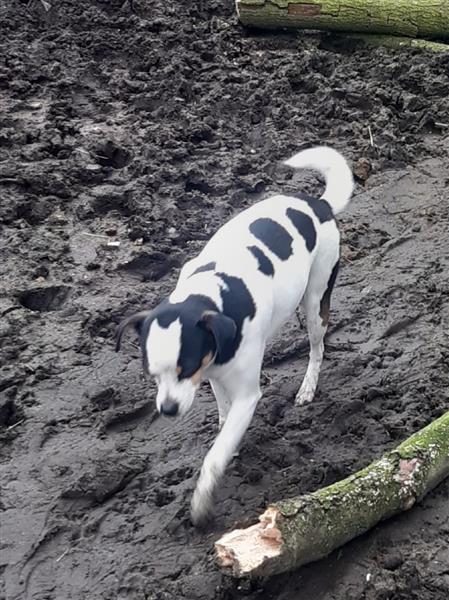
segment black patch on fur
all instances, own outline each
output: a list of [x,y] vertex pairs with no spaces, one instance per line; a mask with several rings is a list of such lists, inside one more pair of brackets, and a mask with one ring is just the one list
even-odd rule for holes
[[274,274],[274,268],[272,263],[270,260],[259,247],[255,246],[249,246],[248,249],[258,261],[258,270],[264,274],[272,277]]
[[152,318],[144,323],[140,336],[142,352],[144,356],[144,361],[148,366],[148,358],[146,354],[145,342],[147,338],[152,321],[156,319],[160,327],[167,328],[178,318],[181,324],[181,345],[177,365],[181,369],[179,379],[190,377],[201,367],[203,359],[211,352],[215,354],[215,342],[211,333],[199,325],[202,316],[205,311],[218,311],[217,307],[211,299],[201,295],[190,295],[186,300],[180,303],[171,303],[166,300],[159,305],[153,312]]
[[190,277],[195,274],[202,272],[210,271],[214,271],[216,267],[216,263],[214,262],[210,262],[197,268],[190,276]]
[[[191,295],[182,302],[178,303],[170,303],[167,299],[152,311],[151,317],[145,320],[140,331],[140,342],[144,363],[144,367],[147,371],[148,359],[145,345],[152,322],[156,319],[160,327],[167,328],[178,318],[181,324],[181,345],[177,365],[182,369],[178,379],[190,377],[202,366],[203,359],[210,353],[215,354],[217,350],[214,336],[204,325],[202,318],[206,311],[220,312],[215,304],[210,298],[200,295]],[[224,364],[233,358],[240,345],[242,337],[242,326],[246,318],[253,319],[257,310],[251,295],[242,279],[222,273],[216,273],[217,277],[221,279],[226,286],[221,292],[223,307],[222,313],[235,321],[236,327],[236,336],[221,349],[215,359],[215,364]],[[158,352],[156,347],[153,352]]]
[[299,233],[304,238],[308,252],[312,252],[316,244],[316,236],[317,238],[315,227],[313,221],[309,216],[302,212],[292,208],[288,208],[286,212],[287,216],[291,221]]
[[339,267],[339,261],[337,261],[334,266],[331,273],[328,283],[327,288],[322,297],[320,303],[320,314],[322,321],[323,326],[327,326],[329,322],[330,314],[330,304],[331,294],[336,281],[337,276]]
[[293,196],[306,202],[313,211],[321,223],[327,222],[335,219],[332,209],[330,205],[325,199],[321,198],[321,199],[314,197],[301,193],[294,193]]
[[249,225],[249,229],[252,234],[261,241],[277,256],[282,260],[286,260],[292,255],[292,245],[293,239],[286,229],[272,219],[266,218],[259,218]]
[[223,314],[234,320],[237,328],[235,338],[225,346],[217,356],[214,363],[219,365],[226,363],[234,357],[240,345],[242,338],[242,329],[245,318],[253,319],[256,313],[256,307],[253,299],[243,280],[237,277],[228,275],[224,273],[216,273],[220,277],[226,286],[226,289],[221,289],[221,295],[223,303]]

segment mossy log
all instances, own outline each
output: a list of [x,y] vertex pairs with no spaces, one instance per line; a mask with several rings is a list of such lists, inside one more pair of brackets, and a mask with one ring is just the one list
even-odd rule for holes
[[449,412],[364,469],[339,482],[310,494],[278,502],[270,506],[259,518],[259,523],[245,529],[235,530],[225,535],[215,543],[218,564],[236,578],[260,576],[264,577],[295,569],[300,566],[327,556],[333,550],[365,532],[381,521],[410,508],[428,492],[449,475]]
[[347,31],[399,35],[410,37],[449,37],[449,0],[282,0],[237,0],[236,5],[240,20],[245,25],[269,29],[284,27],[333,31]]

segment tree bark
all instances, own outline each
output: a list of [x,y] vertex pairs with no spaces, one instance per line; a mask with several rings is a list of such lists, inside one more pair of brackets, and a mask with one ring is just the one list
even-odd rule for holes
[[248,0],[235,0],[240,21],[245,25],[269,29],[284,27],[333,31],[347,31],[401,35],[412,37],[449,37],[449,0]]
[[272,504],[259,518],[259,523],[246,529],[230,531],[215,543],[218,564],[235,577],[268,576],[295,569],[302,565],[324,557],[341,545],[362,534],[381,521],[410,508],[428,492],[449,475],[449,416],[448,412],[369,466],[343,480],[316,492]]

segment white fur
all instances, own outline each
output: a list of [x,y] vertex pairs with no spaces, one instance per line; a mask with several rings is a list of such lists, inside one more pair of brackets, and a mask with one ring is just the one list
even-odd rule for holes
[[181,343],[181,325],[178,318],[166,328],[159,326],[157,319],[152,322],[146,344],[148,359],[148,367],[150,374],[156,374],[158,389],[156,404],[159,412],[164,401],[169,398],[178,404],[180,415],[185,414],[191,406],[198,386],[193,385],[189,378],[179,381],[177,376],[176,369]]
[[146,347],[148,355],[148,363],[150,372],[158,373],[172,367],[172,365],[176,365],[179,354],[179,350],[181,345],[181,324],[178,318],[167,327],[161,327],[156,319],[152,322],[146,342]]
[[342,211],[348,204],[352,194],[354,185],[352,173],[344,157],[337,151],[328,147],[322,146],[305,150],[298,153],[284,163],[286,165],[296,169],[312,169],[321,172],[326,180],[326,187],[324,192],[321,197],[327,200],[331,206],[334,214],[335,215]]
[[[256,312],[253,320],[245,319],[240,347],[232,360],[223,366],[209,365],[205,376],[211,383],[218,403],[220,431],[205,459],[192,501],[192,518],[195,523],[202,521],[211,509],[213,492],[231,458],[237,451],[243,436],[248,427],[261,394],[259,384],[261,365],[267,342],[302,302],[306,313],[310,345],[310,359],[306,374],[296,399],[297,405],[312,401],[315,392],[323,356],[323,340],[326,329],[320,315],[320,301],[327,287],[331,271],[339,256],[339,233],[334,220],[321,223],[307,202],[293,197],[276,195],[252,206],[229,221],[217,231],[198,256],[183,267],[176,287],[169,300],[180,302],[192,294],[204,294],[213,299],[221,310],[220,291],[224,284],[213,272],[193,273],[197,268],[210,262],[216,262],[216,271],[240,278],[244,281],[256,305]],[[312,168],[321,172],[326,180],[326,189],[323,196],[336,214],[348,204],[353,188],[352,174],[344,158],[333,149],[320,147],[300,152],[285,163],[296,168]],[[261,242],[249,231],[249,225],[258,217],[268,217],[282,225],[293,237],[292,254],[287,260],[281,260],[265,246],[263,251],[273,264],[275,272],[272,278],[258,270],[258,262],[246,247],[254,245],[261,247]],[[315,247],[309,252],[303,238],[286,215],[286,211],[290,206],[307,214],[313,221],[317,236]],[[192,403],[194,391],[183,388],[184,383],[166,377],[158,394],[159,399],[166,392],[182,401],[182,413]],[[150,333],[152,348],[162,348],[162,331],[152,329]],[[174,328],[167,336],[172,336],[173,351],[179,350],[178,328]],[[157,360],[168,360],[168,356],[161,356]]]

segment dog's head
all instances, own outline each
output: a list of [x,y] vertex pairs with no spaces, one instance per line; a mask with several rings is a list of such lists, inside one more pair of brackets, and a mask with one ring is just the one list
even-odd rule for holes
[[176,304],[165,302],[152,311],[141,312],[130,316],[123,320],[118,327],[116,337],[116,350],[119,350],[124,332],[129,327],[134,327],[139,337],[144,371],[155,378],[158,388],[156,401],[159,412],[169,416],[183,414],[191,407],[197,390],[208,367],[213,364],[216,357],[225,346],[233,340],[236,334],[236,323],[200,298],[190,297],[186,301]]

